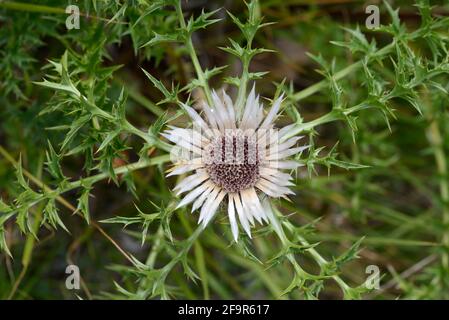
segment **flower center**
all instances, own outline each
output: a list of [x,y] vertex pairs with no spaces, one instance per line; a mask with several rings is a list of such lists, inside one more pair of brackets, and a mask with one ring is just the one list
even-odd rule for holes
[[209,175],[211,180],[218,186],[222,187],[226,191],[232,193],[249,188],[255,185],[259,178],[260,157],[258,148],[257,141],[254,135],[249,136],[247,135],[233,133],[218,137],[214,140],[206,147],[204,156],[206,170]]

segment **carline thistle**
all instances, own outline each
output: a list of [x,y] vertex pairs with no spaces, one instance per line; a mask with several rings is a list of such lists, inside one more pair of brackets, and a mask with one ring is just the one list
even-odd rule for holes
[[294,185],[291,174],[284,171],[296,169],[301,164],[288,158],[305,150],[309,146],[295,146],[302,136],[286,137],[293,125],[289,125],[278,130],[274,126],[274,122],[279,112],[283,99],[282,95],[274,101],[268,113],[264,116],[264,108],[253,87],[246,101],[241,118],[237,116],[237,111],[230,97],[223,91],[219,94],[212,92],[213,107],[202,101],[201,108],[204,118],[195,109],[185,104],[181,105],[192,120],[192,128],[182,128],[170,126],[162,135],[176,145],[172,150],[174,165],[168,176],[192,173],[181,181],[174,189],[177,195],[185,193],[177,208],[193,203],[192,210],[200,209],[199,222],[205,227],[215,215],[220,204],[227,200],[227,210],[233,236],[237,242],[239,232],[237,217],[246,234],[251,238],[251,228],[256,221],[262,224],[271,220],[272,212],[267,201],[261,201],[262,198],[278,198],[293,194],[289,187]]

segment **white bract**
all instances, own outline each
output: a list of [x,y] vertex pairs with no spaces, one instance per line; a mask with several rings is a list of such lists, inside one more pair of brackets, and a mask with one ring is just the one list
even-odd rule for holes
[[183,107],[193,121],[193,129],[171,127],[162,135],[176,144],[178,152],[182,154],[177,156],[173,167],[168,176],[194,172],[182,180],[174,189],[178,195],[186,193],[177,208],[193,203],[192,210],[200,209],[199,222],[205,227],[213,218],[222,202],[227,202],[227,209],[233,237],[237,241],[239,235],[237,219],[247,234],[251,237],[251,228],[256,221],[262,223],[272,221],[272,211],[262,204],[260,198],[266,196],[274,198],[285,197],[290,194],[295,194],[288,188],[293,185],[291,174],[282,171],[297,169],[299,163],[288,158],[305,150],[307,146],[295,147],[300,137],[283,138],[292,126],[276,130],[273,125],[282,103],[282,96],[274,101],[268,114],[264,117],[264,109],[253,88],[247,99],[241,118],[237,119],[237,111],[230,97],[223,91],[220,96],[216,92],[212,91],[213,108],[203,103],[202,108],[204,119],[191,107],[184,104]]

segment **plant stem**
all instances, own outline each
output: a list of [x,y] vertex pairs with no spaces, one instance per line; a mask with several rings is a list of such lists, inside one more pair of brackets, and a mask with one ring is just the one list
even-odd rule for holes
[[206,78],[199,61],[194,47],[192,41],[191,34],[187,30],[181,5],[181,0],[177,1],[175,6],[180,25],[182,29],[186,32],[185,44],[188,51],[191,59],[199,81],[202,87],[207,101],[209,106],[213,109],[213,101],[211,96],[211,92]]
[[11,9],[9,10],[25,11],[29,12],[46,13],[62,14],[66,14],[65,10],[64,8],[60,8],[48,6],[33,4],[24,3],[9,1],[0,1],[0,8]]
[[[206,300],[210,299],[209,287],[208,280],[207,271],[204,254],[204,251],[200,242],[196,240],[194,250],[195,258],[200,278],[201,276],[201,282],[204,296],[202,297]],[[189,222],[185,216],[184,212],[179,215],[180,220],[187,232],[190,234],[192,233],[192,228]]]
[[[61,8],[43,5],[25,3],[10,1],[0,1],[0,8],[4,8],[10,10],[30,12],[36,13],[53,14],[61,14],[68,15],[65,8]],[[116,21],[110,19],[92,15],[86,13],[80,12],[80,16],[86,17],[91,19],[95,19],[100,21],[104,21],[109,23],[122,24],[126,24],[126,22]]]
[[[363,107],[354,107],[346,110],[333,110],[317,119],[304,123],[300,123],[293,127],[292,130],[285,135],[282,140],[283,141],[304,131],[309,130],[319,125],[330,122],[343,119],[343,114],[346,115],[361,109]],[[328,86],[328,79],[325,79],[292,95],[291,98],[296,102],[304,99],[320,91]],[[355,63],[354,63],[334,74],[333,77],[335,81],[339,80],[345,77],[349,74],[357,70],[363,66],[363,61],[361,60]],[[372,59],[379,59],[391,52],[394,47],[394,43],[391,43],[378,51],[372,56],[368,58]]]
[[248,59],[243,59],[242,62],[242,75],[240,81],[240,85],[238,89],[237,100],[236,98],[237,119],[239,120],[241,119],[244,108],[245,101],[246,99],[247,90],[247,86],[249,78],[248,76],[249,68],[249,63]]
[[[297,102],[304,99],[327,87],[328,85],[328,81],[329,80],[325,79],[296,93],[291,98]],[[357,70],[363,66],[363,61],[361,60],[352,64],[341,70],[333,75],[334,80],[339,80],[345,77],[349,74]],[[377,51],[374,55],[370,57],[371,59],[376,58],[380,58],[386,55],[391,52],[394,47],[394,43],[390,43],[390,44]]]
[[[76,208],[61,196],[61,194],[80,187],[85,183],[90,184],[100,181],[109,177],[108,174],[102,173],[76,181],[68,183],[65,187],[54,190],[48,186],[46,184],[26,170],[23,170],[24,175],[28,177],[32,182],[40,188],[45,191],[35,202],[30,205],[30,207],[46,199],[52,195],[57,194],[56,200],[73,212],[78,212]],[[161,156],[119,167],[114,170],[117,175],[120,174],[126,173],[153,165],[160,164],[169,161],[169,154]],[[127,253],[94,221],[91,221],[92,226],[95,228],[105,237],[123,254],[125,258],[132,263],[134,263]],[[8,161],[16,167],[19,165],[11,155],[0,145],[0,154]],[[8,213],[9,217],[12,217],[17,210]]]
[[164,114],[164,110],[157,105],[155,104],[143,95],[136,89],[128,84],[127,82],[120,78],[116,78],[115,81],[120,85],[126,87],[129,97],[131,98],[138,103],[157,116],[161,116]]
[[124,125],[125,125],[126,131],[131,134],[133,134],[141,138],[150,145],[153,145],[162,150],[169,152],[171,151],[172,146],[161,140],[159,138],[155,138],[154,136],[147,133],[137,128],[127,121],[126,121]]
[[244,257],[240,254],[233,251],[230,246],[226,245],[221,238],[214,233],[208,233],[204,235],[207,236],[208,242],[209,245],[215,247],[225,254],[228,258],[238,265],[242,267],[247,269],[257,275],[260,280],[276,299],[286,299],[282,294],[282,289],[276,283],[271,275],[267,273],[266,269],[260,264],[250,259]]
[[[297,240],[299,241],[301,245],[309,247],[307,250],[322,269],[328,262],[312,247],[310,247],[310,243],[306,239],[299,235],[296,235]],[[289,245],[289,241],[282,228],[282,224],[279,221],[278,215],[280,214],[279,210],[274,207],[274,213],[272,214],[274,225],[277,226],[275,229],[283,245]],[[332,275],[332,277],[337,283],[345,294],[352,289],[346,282],[337,275]],[[297,263],[292,254],[291,253],[291,257],[288,257],[291,262],[295,261],[294,265],[296,271],[297,267],[302,273],[306,273]],[[290,224],[290,221],[285,222]]]
[[428,107],[429,111],[425,111],[426,116],[429,123],[427,130],[427,138],[432,148],[437,168],[439,179],[439,186],[441,199],[443,204],[442,219],[442,223],[446,231],[443,234],[441,241],[443,252],[441,258],[442,265],[445,270],[449,270],[449,230],[447,229],[449,225],[449,198],[448,165],[444,148],[443,138],[441,132],[440,125],[438,121],[437,113],[433,110],[432,103],[428,97],[428,93],[426,90],[424,97]]
[[[134,163],[119,167],[113,170],[118,175],[122,174],[127,173],[147,167],[164,163],[169,161],[169,154],[160,156],[145,160],[141,160]],[[96,175],[95,175],[75,181],[70,183],[62,189],[57,189],[60,193],[64,193],[82,186],[84,184],[89,185],[100,181],[105,179],[110,176],[106,173],[101,173]]]
[[183,257],[185,255],[189,252],[191,248],[198,238],[204,229],[200,224],[195,230],[188,238],[185,242],[185,244],[182,248],[177,254],[168,264],[163,267],[163,278],[166,278],[168,275],[177,264]]
[[341,120],[343,117],[341,113],[335,110],[333,110],[328,113],[318,118],[308,122],[296,124],[289,132],[282,137],[281,142],[282,142],[305,131],[311,130],[312,129],[317,126],[325,123],[332,122],[337,120]]

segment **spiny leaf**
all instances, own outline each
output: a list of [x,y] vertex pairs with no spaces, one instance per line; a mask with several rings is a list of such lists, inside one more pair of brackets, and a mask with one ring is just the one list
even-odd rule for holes
[[176,42],[180,42],[181,40],[178,34],[166,34],[164,35],[153,32],[153,38],[147,42],[143,44],[140,48],[142,48],[148,46],[153,46],[161,43]]
[[78,199],[78,202],[77,211],[80,211],[84,217],[84,218],[89,225],[90,223],[90,215],[89,204],[90,192],[92,187],[89,185],[84,185],[83,188],[81,195]]
[[66,178],[62,172],[61,166],[60,163],[61,156],[58,155],[55,151],[50,141],[48,141],[48,149],[46,152],[46,156],[47,160],[46,164],[48,172],[56,179],[59,181],[62,181],[66,179]]
[[70,233],[63,222],[59,216],[55,202],[55,199],[51,198],[47,203],[44,209],[44,218],[41,224],[42,225],[47,221],[49,222],[51,226],[55,229],[59,226],[65,230],[66,232]]
[[220,9],[215,10],[207,13],[205,13],[203,9],[200,15],[195,20],[192,15],[187,23],[186,30],[188,34],[190,34],[196,31],[196,30],[203,29],[210,25],[215,23],[221,20],[222,19],[209,19],[209,18],[220,10]]
[[6,240],[6,236],[4,228],[1,224],[0,226],[0,251],[6,252],[8,255],[8,256],[12,257],[12,255],[7,245]]
[[172,87],[172,91],[169,91],[163,84],[160,80],[158,80],[153,76],[145,70],[142,67],[141,69],[157,89],[164,95],[165,99],[159,102],[158,104],[166,103],[171,102],[175,103],[178,101],[178,97],[177,99],[179,88],[177,87]]

